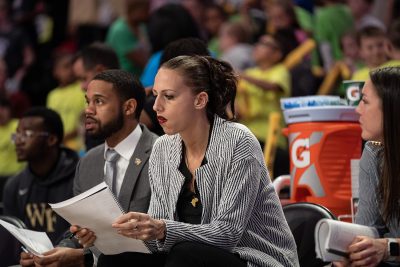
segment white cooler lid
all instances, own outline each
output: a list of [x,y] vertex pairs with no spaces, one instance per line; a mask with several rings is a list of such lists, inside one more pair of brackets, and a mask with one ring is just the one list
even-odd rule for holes
[[337,121],[358,122],[360,116],[355,112],[356,106],[316,106],[314,107],[304,107],[288,109],[283,111],[286,124],[309,122]]

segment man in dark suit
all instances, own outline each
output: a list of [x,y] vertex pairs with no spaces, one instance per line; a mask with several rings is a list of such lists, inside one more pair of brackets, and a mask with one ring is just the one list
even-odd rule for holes
[[[148,178],[148,161],[152,146],[157,137],[144,126],[138,123],[143,106],[145,97],[144,89],[138,80],[129,73],[121,70],[107,70],[95,76],[88,86],[86,94],[87,106],[85,113],[86,118],[85,125],[86,131],[90,136],[105,138],[105,143],[89,151],[79,162],[76,170],[74,184],[74,195],[79,194],[104,181],[108,183],[117,197],[124,211],[133,211],[146,212],[150,201],[150,190]],[[31,266],[35,263],[39,265],[58,264],[57,266],[68,266],[72,263],[76,266],[93,266],[93,258],[91,252],[78,246],[73,240],[64,239],[57,248],[45,253],[45,257],[32,257],[28,254],[21,253],[21,266]],[[109,150],[116,152],[117,156],[113,178],[111,182],[106,179],[107,174],[106,159]],[[88,228],[80,231],[89,231]]]

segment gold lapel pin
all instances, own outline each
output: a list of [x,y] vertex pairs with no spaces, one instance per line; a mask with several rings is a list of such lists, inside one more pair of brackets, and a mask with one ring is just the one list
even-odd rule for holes
[[140,160],[142,159],[136,158],[135,158],[134,162],[136,165],[140,165],[142,161]]

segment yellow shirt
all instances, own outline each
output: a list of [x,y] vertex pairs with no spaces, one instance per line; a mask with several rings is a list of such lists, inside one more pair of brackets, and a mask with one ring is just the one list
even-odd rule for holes
[[3,126],[0,126],[0,176],[9,176],[14,175],[20,172],[24,168],[25,164],[18,162],[16,154],[15,147],[11,140],[11,134],[15,132],[18,124],[18,120],[12,119],[9,123]]
[[389,61],[381,65],[380,67],[399,67],[400,65],[400,60],[398,60],[392,59],[394,60],[389,60]]
[[[83,112],[85,108],[85,99],[84,94],[78,81],[74,83],[63,87],[58,87],[50,92],[47,98],[47,107],[48,107],[58,112],[60,115],[63,123],[65,136],[66,135],[76,130],[79,132],[79,128],[81,124],[81,117]],[[65,145],[70,148],[74,150],[78,151],[83,148],[83,143],[82,138],[78,135],[77,137],[69,140],[66,140]]]
[[[239,81],[238,88],[238,93],[236,103],[239,110],[244,110],[245,113],[240,122],[246,125],[251,130],[258,140],[265,142],[268,129],[268,122],[270,113],[274,111],[281,112],[280,103],[280,98],[289,96],[291,89],[291,79],[289,71],[281,64],[278,64],[266,70],[263,70],[257,67],[246,70],[245,74],[254,78],[267,81],[279,85],[283,91],[282,93],[271,91],[266,91],[251,83],[243,79]],[[278,146],[282,147],[286,147],[286,138],[282,135],[278,140]],[[283,118],[282,120],[282,127],[283,125]]]
[[364,67],[354,72],[352,76],[351,80],[358,81],[365,81],[369,79],[369,73],[371,69],[367,67]]
[[[352,77],[352,80],[359,81],[365,81],[369,79],[370,78],[369,73],[371,70],[376,69],[376,68],[372,68],[365,67],[357,71],[355,71]],[[400,66],[400,60],[392,60],[388,61],[378,67],[377,68],[386,67],[395,66]]]

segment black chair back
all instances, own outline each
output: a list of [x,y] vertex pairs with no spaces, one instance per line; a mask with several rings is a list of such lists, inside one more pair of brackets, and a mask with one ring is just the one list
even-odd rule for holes
[[315,247],[314,230],[316,225],[319,220],[324,218],[335,219],[337,218],[326,208],[317,204],[305,202],[301,202],[299,203],[293,203],[283,206],[283,210],[284,214],[295,240],[297,247],[297,251],[301,267],[319,267],[326,266],[328,263],[316,258]]

